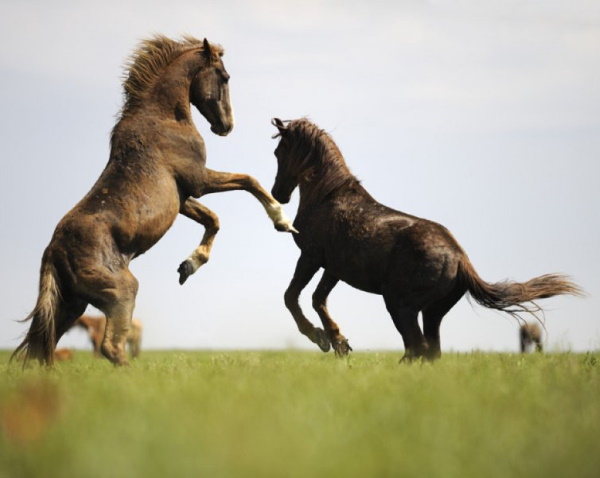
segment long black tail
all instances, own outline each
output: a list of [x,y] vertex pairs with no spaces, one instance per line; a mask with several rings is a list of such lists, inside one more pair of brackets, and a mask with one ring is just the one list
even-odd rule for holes
[[481,279],[466,256],[460,264],[459,274],[466,285],[468,291],[476,302],[485,307],[502,311],[519,318],[521,313],[527,313],[535,315],[543,310],[536,304],[536,300],[552,297],[558,295],[565,295],[584,296],[583,290],[566,276],[559,274],[546,274],[522,283],[511,281],[505,281],[494,283],[488,283]]
[[11,357],[11,362],[15,359],[24,359],[24,364],[33,359],[37,359],[41,364],[52,365],[54,361],[54,352],[56,345],[56,334],[55,319],[61,296],[55,268],[48,259],[44,256],[41,269],[38,300],[35,307],[29,316],[21,322],[32,321],[29,329],[22,343],[16,348]]

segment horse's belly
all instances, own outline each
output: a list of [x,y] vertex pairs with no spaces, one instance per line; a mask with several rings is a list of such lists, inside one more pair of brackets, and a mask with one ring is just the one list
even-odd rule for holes
[[[145,252],[157,243],[171,227],[175,220],[179,211],[178,202],[177,205],[169,207],[157,212],[147,213],[141,213],[135,224],[135,231],[132,231],[129,247],[135,250],[137,256]],[[125,229],[129,228],[125,225]]]
[[109,205],[102,213],[115,243],[122,254],[134,257],[144,253],[158,242],[173,224],[179,212],[180,206],[180,201],[176,191],[165,190],[162,194],[148,195],[144,197],[131,196],[125,200]]
[[356,289],[366,292],[376,294],[381,294],[381,281],[374,281],[355,276],[347,276],[341,280]]
[[325,269],[340,280],[357,289],[370,293],[381,294],[381,288],[384,278],[386,269],[384,262],[377,258],[369,257],[363,257],[362,254],[342,254],[341,257],[332,258],[331,260],[326,261]]

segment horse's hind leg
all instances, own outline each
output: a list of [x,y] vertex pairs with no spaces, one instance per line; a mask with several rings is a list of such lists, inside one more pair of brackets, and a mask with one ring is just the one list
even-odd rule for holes
[[440,328],[441,322],[443,318],[448,312],[460,299],[464,293],[462,290],[456,289],[444,298],[433,303],[424,308],[422,312],[423,320],[423,327],[424,335],[428,345],[426,356],[427,359],[432,361],[441,358]]
[[85,311],[88,304],[86,301],[79,299],[72,299],[61,303],[61,307],[57,312],[55,323],[55,330],[56,344],[64,334],[73,326],[75,322]]
[[299,297],[301,292],[310,281],[320,266],[314,264],[305,255],[301,255],[297,263],[293,278],[284,295],[285,304],[292,315],[300,332],[320,347],[322,351],[327,352],[330,348],[330,340],[324,330],[316,327],[305,317],[299,303]]
[[104,336],[101,348],[102,354],[113,363],[116,365],[128,365],[126,350],[127,335],[129,331],[131,317],[133,312],[134,305],[134,301],[129,300],[125,300],[109,308],[107,314],[107,322]]
[[395,297],[384,296],[385,303],[388,311],[390,314],[397,329],[401,335],[404,343],[405,352],[400,362],[411,362],[424,356],[427,351],[428,345],[418,323],[418,318],[419,310],[413,306],[408,306],[404,304]]
[[91,303],[105,314],[107,320],[101,348],[102,354],[115,365],[128,365],[126,350],[125,346],[132,318],[138,287],[137,280],[126,267],[117,272],[110,275],[106,269],[104,276],[97,278],[96,285],[102,283],[103,287],[92,292],[95,296]]
[[327,297],[338,282],[338,279],[330,274],[325,270],[318,285],[312,297],[312,303],[313,307],[318,314],[322,322],[324,329],[327,334],[337,356],[346,356],[352,349],[349,344],[347,339],[341,334],[338,325],[332,319],[328,312],[326,304]]

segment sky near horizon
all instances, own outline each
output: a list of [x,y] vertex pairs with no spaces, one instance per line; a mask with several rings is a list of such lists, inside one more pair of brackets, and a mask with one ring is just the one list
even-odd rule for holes
[[[375,198],[390,207],[439,222],[452,231],[480,274],[489,283],[507,278],[522,281],[549,272],[567,273],[588,292],[585,298],[562,297],[541,301],[546,310],[547,346],[552,350],[588,351],[600,349],[600,213],[599,170],[600,138],[600,2],[584,0],[562,1],[290,1],[114,1],[95,2],[3,0],[0,4],[0,136],[2,145],[0,283],[0,349],[14,349],[28,326],[17,322],[29,314],[36,301],[41,257],[60,218],[88,192],[108,161],[110,133],[122,103],[123,66],[139,40],[158,32],[175,38],[187,33],[223,45],[237,125],[226,139],[211,134],[207,122],[197,113],[193,119],[206,142],[210,169],[253,174],[270,191],[276,171],[271,117],[290,119],[307,116],[334,137],[352,171]],[[181,216],[156,246],[132,262],[131,269],[140,284],[135,315],[144,322],[143,348],[275,349],[316,347],[298,332],[282,300],[300,252],[289,235],[276,232],[257,201],[244,191],[205,196],[200,200],[218,214],[221,224],[210,262],[180,287],[176,270],[201,239],[204,228]],[[404,348],[380,297],[339,284],[329,296],[329,310],[355,351]],[[462,300],[442,322],[442,351],[518,351],[517,325],[512,318]],[[319,319],[309,305],[319,274],[301,296],[305,313],[316,325]],[[71,331],[59,345],[88,348],[84,332]],[[298,193],[284,210],[294,217]]]

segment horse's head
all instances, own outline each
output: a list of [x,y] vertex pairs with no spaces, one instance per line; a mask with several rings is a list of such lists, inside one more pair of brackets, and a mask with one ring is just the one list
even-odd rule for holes
[[277,158],[278,166],[274,185],[271,192],[274,198],[280,203],[285,204],[289,202],[294,189],[298,186],[299,180],[299,173],[294,166],[293,147],[293,138],[291,132],[285,124],[278,118],[274,118],[271,123],[278,129],[278,133],[273,136],[275,138],[279,137],[280,140],[274,154]]
[[222,62],[222,50],[211,46],[208,41],[204,38],[203,49],[200,53],[203,57],[204,63],[192,81],[190,92],[190,101],[206,119],[211,125],[211,132],[225,137],[233,128],[234,122],[233,110],[230,101],[228,82],[229,76]]

